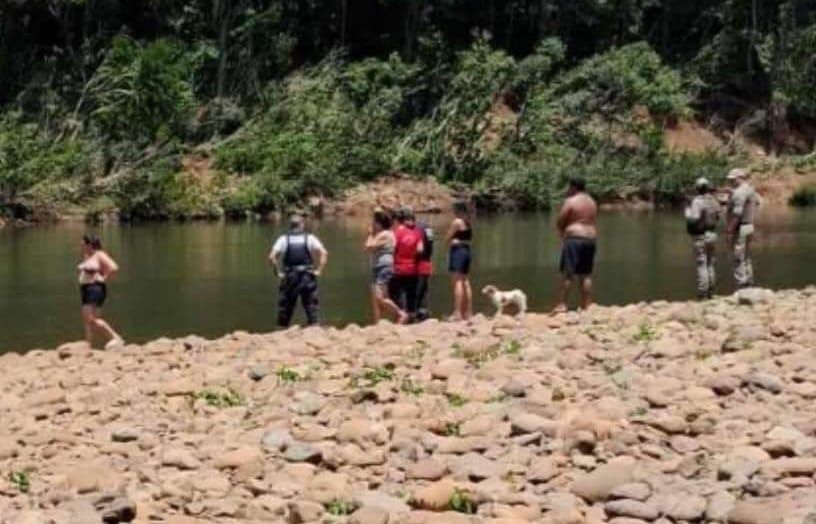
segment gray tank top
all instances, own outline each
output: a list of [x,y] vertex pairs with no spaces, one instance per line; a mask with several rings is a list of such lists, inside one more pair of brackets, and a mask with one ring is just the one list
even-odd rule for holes
[[391,244],[378,247],[372,251],[372,263],[375,268],[393,266],[394,262],[394,256],[395,246],[393,242]]

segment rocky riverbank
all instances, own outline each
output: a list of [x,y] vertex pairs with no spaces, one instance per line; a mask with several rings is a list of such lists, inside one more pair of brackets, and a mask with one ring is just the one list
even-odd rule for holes
[[706,303],[657,303],[595,309],[552,317],[531,314],[520,324],[510,318],[477,319],[470,325],[431,322],[408,328],[384,324],[367,328],[297,330],[261,335],[238,333],[211,342],[196,337],[158,341],[113,352],[90,351],[83,343],[0,358],[0,521],[4,524],[89,524],[123,522],[189,524],[349,522],[363,524],[410,523],[492,523],[619,524],[713,522],[744,524],[811,524],[816,518],[816,289],[774,293],[756,290]]

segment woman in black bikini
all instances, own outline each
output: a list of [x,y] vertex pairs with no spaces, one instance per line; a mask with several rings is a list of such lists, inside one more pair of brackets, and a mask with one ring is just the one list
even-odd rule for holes
[[101,308],[104,304],[107,294],[106,281],[119,270],[118,265],[102,248],[100,239],[94,235],[84,235],[82,241],[83,261],[78,265],[81,300],[81,309],[85,330],[85,337],[88,343],[92,345],[94,329],[109,338],[105,348],[110,349],[124,344],[120,335],[100,316]]
[[463,202],[455,202],[454,207],[455,217],[450,226],[447,237],[450,246],[449,259],[449,270],[452,276],[454,300],[454,307],[453,320],[468,320],[472,315],[472,291],[469,276],[471,261],[471,242],[473,233],[467,204]]

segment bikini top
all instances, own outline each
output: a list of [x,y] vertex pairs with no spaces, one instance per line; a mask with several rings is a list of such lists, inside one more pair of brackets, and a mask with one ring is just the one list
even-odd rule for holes
[[466,229],[458,230],[453,234],[453,239],[460,241],[472,241],[473,231],[471,225],[465,220]]
[[80,283],[93,283],[101,280],[101,274],[102,268],[100,263],[95,257],[82,262],[78,266],[79,274],[80,272],[79,279]]

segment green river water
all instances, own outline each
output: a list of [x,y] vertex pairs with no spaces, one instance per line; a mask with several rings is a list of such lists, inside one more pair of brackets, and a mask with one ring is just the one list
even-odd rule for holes
[[[106,248],[120,263],[121,272],[111,284],[105,315],[128,341],[140,342],[164,336],[198,335],[216,337],[235,330],[261,332],[275,329],[277,281],[264,259],[280,227],[261,223],[171,223],[165,224],[86,226],[82,224],[64,224],[37,228],[0,230],[0,352],[50,347],[82,337],[76,269],[79,258],[81,234],[90,229],[100,233]],[[694,270],[690,244],[680,212],[602,213],[595,282],[597,301],[605,305],[657,299],[686,299],[694,297]],[[549,214],[484,216],[475,222],[473,282],[475,292],[488,282],[503,288],[521,288],[527,292],[532,311],[552,308],[558,258],[558,243]],[[320,288],[323,324],[338,326],[369,321],[368,257],[361,249],[365,227],[354,221],[326,221],[313,227],[330,251],[330,262]],[[781,210],[777,213],[763,213],[754,247],[757,283],[772,288],[799,287],[816,283],[816,211]],[[450,286],[446,270],[446,249],[438,241],[435,256],[436,272],[431,289],[431,307],[436,317],[450,314]],[[722,241],[719,251],[720,293],[731,292],[730,259]],[[476,292],[475,310],[492,311],[486,299]],[[440,233],[445,220],[436,217]]]

